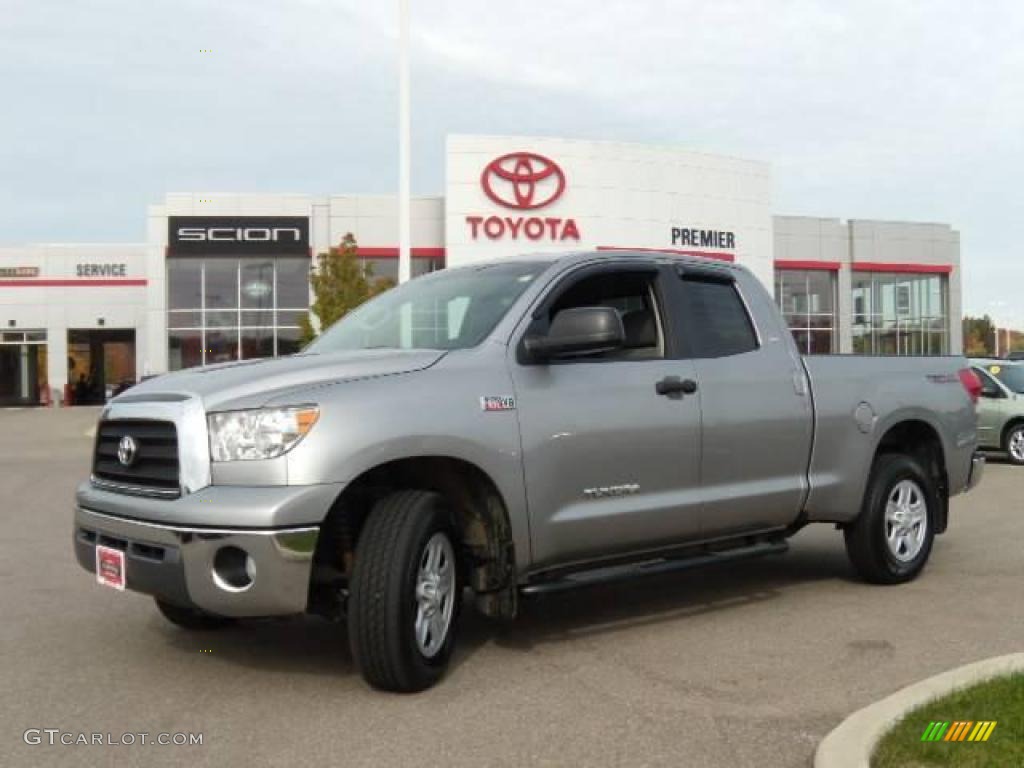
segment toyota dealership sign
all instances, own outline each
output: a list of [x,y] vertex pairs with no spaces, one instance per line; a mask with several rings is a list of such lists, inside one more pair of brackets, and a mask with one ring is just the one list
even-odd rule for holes
[[494,202],[505,207],[522,210],[531,210],[544,207],[561,197],[566,187],[565,173],[554,161],[539,154],[527,152],[513,152],[494,159],[484,169],[481,175],[481,186],[486,195]]
[[483,168],[480,178],[480,186],[486,197],[494,204],[511,211],[501,214],[478,214],[465,217],[473,240],[483,237],[493,240],[508,239],[567,241],[579,241],[580,235],[574,219],[530,213],[549,206],[561,198],[566,188],[566,177],[561,167],[552,159],[533,152],[520,151],[505,154],[493,159]]
[[542,137],[455,135],[447,137],[443,238],[449,267],[532,253],[561,253],[580,250],[633,250],[661,252],[745,264],[769,287],[773,280],[769,166],[761,162],[689,151],[676,147]]

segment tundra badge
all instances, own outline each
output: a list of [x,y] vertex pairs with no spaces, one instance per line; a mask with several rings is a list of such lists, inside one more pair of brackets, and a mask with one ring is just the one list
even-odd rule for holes
[[481,409],[486,412],[516,410],[516,405],[515,398],[511,396],[482,396],[480,400]]

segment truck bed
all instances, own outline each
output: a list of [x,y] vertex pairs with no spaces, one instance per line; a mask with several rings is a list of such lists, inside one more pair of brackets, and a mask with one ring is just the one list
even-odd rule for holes
[[977,426],[974,407],[959,378],[958,372],[967,367],[966,359],[958,356],[892,357],[853,355],[804,356],[803,364],[808,376],[814,404],[815,428],[809,467],[809,493],[805,507],[809,519],[841,522],[853,519],[858,514],[875,447],[893,424],[910,419],[930,427],[942,442],[951,493],[957,493],[967,485]]

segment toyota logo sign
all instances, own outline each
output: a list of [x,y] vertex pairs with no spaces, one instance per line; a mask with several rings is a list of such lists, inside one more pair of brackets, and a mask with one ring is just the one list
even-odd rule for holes
[[[566,177],[559,165],[549,158],[533,152],[520,151],[504,154],[490,161],[484,168],[480,177],[480,186],[486,197],[494,203],[505,208],[520,211],[531,211],[548,206],[561,198],[566,188]],[[575,219],[535,215],[525,216],[484,214],[465,216],[471,238],[476,241],[482,235],[490,240],[513,239],[564,241],[569,240],[579,241],[580,235]]]
[[481,176],[481,185],[486,195],[494,202],[505,207],[523,210],[531,210],[545,207],[558,199],[565,190],[565,175],[555,162],[539,154],[527,152],[513,152],[494,159],[484,169]]

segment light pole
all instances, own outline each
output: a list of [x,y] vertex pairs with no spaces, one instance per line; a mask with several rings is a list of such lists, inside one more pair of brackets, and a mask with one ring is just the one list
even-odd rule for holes
[[409,66],[409,0],[399,0],[399,193],[398,206],[399,228],[399,258],[398,281],[402,284],[411,278],[411,250],[410,243],[411,233],[410,210],[410,105]]

